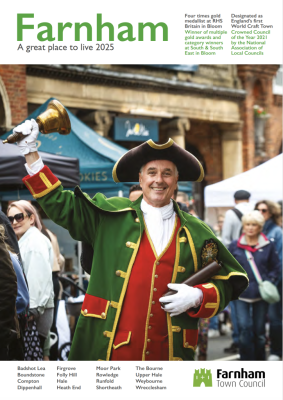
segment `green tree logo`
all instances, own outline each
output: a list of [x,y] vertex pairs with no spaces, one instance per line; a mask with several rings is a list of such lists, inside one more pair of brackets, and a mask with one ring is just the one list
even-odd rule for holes
[[194,387],[200,387],[202,383],[203,381],[205,386],[206,387],[212,387],[212,377],[211,370],[201,369],[200,368],[200,372],[197,368],[194,373],[193,386]]

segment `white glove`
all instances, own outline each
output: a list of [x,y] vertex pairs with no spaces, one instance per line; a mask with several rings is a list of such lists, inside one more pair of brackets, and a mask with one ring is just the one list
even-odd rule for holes
[[178,315],[186,311],[191,308],[195,308],[199,306],[203,299],[203,295],[202,291],[198,288],[191,287],[184,284],[174,284],[170,283],[172,284],[168,284],[168,288],[172,290],[179,292],[173,295],[160,298],[159,301],[162,303],[167,303],[163,309],[164,311],[169,312],[171,317]]
[[13,133],[18,132],[22,132],[24,136],[26,137],[21,140],[17,142],[19,148],[23,156],[29,153],[37,151],[36,141],[39,133],[39,129],[38,125],[34,119],[31,120],[26,120],[23,124],[19,125],[13,129]]

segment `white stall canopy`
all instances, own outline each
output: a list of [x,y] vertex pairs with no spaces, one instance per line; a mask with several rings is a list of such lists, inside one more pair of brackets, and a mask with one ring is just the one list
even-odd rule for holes
[[234,196],[235,191],[243,189],[248,191],[252,194],[250,200],[253,204],[262,199],[276,201],[282,200],[282,153],[266,162],[250,170],[215,184],[207,186],[204,193],[205,199],[205,207],[234,207]]

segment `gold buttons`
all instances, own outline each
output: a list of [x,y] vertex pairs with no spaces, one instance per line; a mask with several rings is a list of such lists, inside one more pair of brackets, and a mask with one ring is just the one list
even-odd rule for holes
[[157,260],[156,265],[160,265],[160,262],[158,261]]
[[150,317],[153,317],[153,314],[150,314]]
[[155,275],[155,278],[158,278],[158,275]]
[[120,277],[121,275],[121,271],[117,270],[116,273],[116,275]]
[[104,330],[103,334],[106,338],[107,336],[107,332],[105,331]]
[[155,303],[155,301],[152,301],[153,306]]
[[135,222],[139,223],[140,221],[138,217],[137,219],[136,217]]
[[148,337],[147,342],[151,342],[151,338],[150,340]]
[[146,351],[146,355],[149,355],[151,353],[148,351]]
[[180,267],[180,272],[183,272],[181,273],[185,272],[186,268],[185,270],[185,267]]
[[157,288],[155,288],[152,290],[156,292],[157,290]]
[[185,342],[184,345],[185,348],[188,348],[189,347],[189,343],[187,342]]
[[150,327],[149,325],[148,329],[152,329],[151,325]]
[[131,246],[131,242],[129,240],[127,243],[126,241],[126,246],[129,247]]
[[88,310],[86,309],[82,312],[86,315],[88,312]]
[[101,314],[101,318],[104,319],[106,318],[106,315],[103,311]]
[[176,327],[175,332],[180,332],[181,331],[181,327]]

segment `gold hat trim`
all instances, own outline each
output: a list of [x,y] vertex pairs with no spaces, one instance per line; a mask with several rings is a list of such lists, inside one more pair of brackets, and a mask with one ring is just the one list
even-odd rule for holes
[[[171,147],[174,143],[173,139],[169,138],[169,140],[164,144],[157,145],[159,144],[157,144],[151,139],[146,142],[150,147],[158,150],[162,150]],[[119,163],[125,154],[121,156],[114,166],[113,170],[112,171],[112,175],[114,182],[118,183],[120,182],[117,176],[117,172],[116,171]],[[199,178],[194,182],[200,182],[203,180],[204,176],[204,171],[202,165],[197,158],[192,155],[197,161],[201,170]]]
[[112,175],[114,182],[118,183],[120,182],[117,176],[116,169],[117,171],[117,167],[120,161],[124,155],[122,155],[119,159],[114,166],[113,170],[112,171]]
[[195,181],[197,182],[201,182],[203,180],[204,176],[204,171],[202,165],[199,161],[200,160],[197,160],[199,164],[201,172],[199,178]]
[[162,150],[170,147],[174,144],[174,142],[170,137],[169,139],[165,144],[161,144],[159,145],[152,141],[152,139],[149,140],[145,143],[148,143],[149,146],[153,148],[158,150]]

